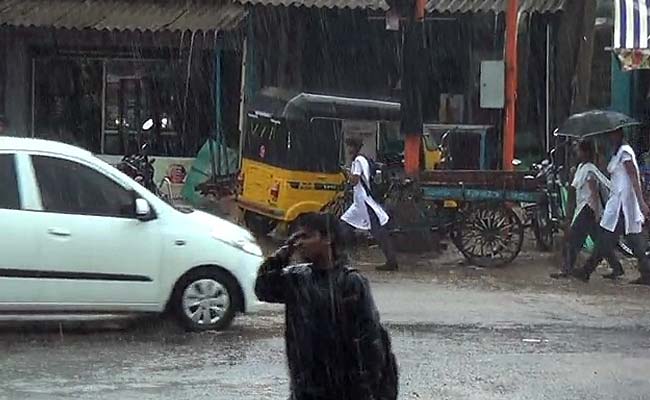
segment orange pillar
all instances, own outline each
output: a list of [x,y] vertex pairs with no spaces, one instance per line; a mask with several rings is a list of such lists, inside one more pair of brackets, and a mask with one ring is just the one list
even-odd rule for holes
[[417,22],[424,22],[426,4],[426,0],[416,0],[415,3],[416,7],[415,12],[415,18]]
[[518,82],[517,71],[518,62],[517,49],[518,23],[518,0],[508,0],[506,15],[505,40],[505,100],[506,104],[503,137],[503,169],[510,170],[514,169],[512,162],[514,158],[515,147],[516,117],[517,83]]
[[405,137],[405,145],[404,150],[405,164],[404,162],[405,173],[409,176],[418,176],[420,169],[420,149],[422,138],[422,132],[418,133],[407,133]]

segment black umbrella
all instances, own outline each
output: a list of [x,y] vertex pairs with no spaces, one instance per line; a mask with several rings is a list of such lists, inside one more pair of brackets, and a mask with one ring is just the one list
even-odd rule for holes
[[640,125],[640,122],[622,113],[611,111],[593,110],[570,116],[564,124],[553,133],[557,136],[565,136],[569,137],[582,138],[608,133],[621,128]]

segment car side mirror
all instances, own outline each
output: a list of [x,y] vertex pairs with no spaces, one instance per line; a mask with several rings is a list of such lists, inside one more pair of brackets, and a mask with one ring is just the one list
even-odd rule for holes
[[143,221],[149,221],[155,218],[150,205],[148,201],[142,198],[135,198],[135,215],[138,220]]

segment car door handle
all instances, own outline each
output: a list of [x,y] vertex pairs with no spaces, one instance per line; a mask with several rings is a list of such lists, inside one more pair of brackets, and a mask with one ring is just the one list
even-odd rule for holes
[[71,235],[72,234],[68,231],[56,228],[51,228],[49,229],[48,230],[48,234],[59,237],[70,237]]

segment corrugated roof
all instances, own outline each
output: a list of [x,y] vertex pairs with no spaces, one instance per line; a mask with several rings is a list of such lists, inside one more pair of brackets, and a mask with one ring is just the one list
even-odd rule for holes
[[0,0],[0,25],[31,27],[49,27],[71,29],[150,31],[194,31],[229,30],[234,28],[244,19],[246,12],[243,7],[228,0],[200,1],[179,0],[175,1],[135,0]]
[[[332,9],[337,8],[362,9],[377,10],[385,11],[390,8],[385,0],[234,0],[244,4],[274,6],[286,6],[328,8]],[[430,13],[465,13],[488,12],[504,12],[507,4],[507,0],[430,0],[427,4],[427,11]],[[526,12],[553,13],[562,10],[567,0],[520,0],[520,9]]]
[[[427,11],[430,13],[468,13],[491,12],[496,13],[505,12],[507,5],[507,0],[430,0],[427,4]],[[562,11],[567,0],[519,0],[519,9],[524,12],[553,13]]]
[[346,8],[351,9],[387,10],[389,7],[385,0],[236,0],[243,4],[274,6],[289,6],[315,8],[342,9]]

